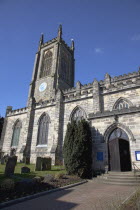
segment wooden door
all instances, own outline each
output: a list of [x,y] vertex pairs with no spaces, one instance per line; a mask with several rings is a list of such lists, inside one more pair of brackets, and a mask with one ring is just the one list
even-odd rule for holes
[[117,138],[115,139],[114,139],[110,141],[109,142],[109,156],[110,170],[113,171],[121,171],[120,160],[119,144],[118,138]]
[[120,163],[121,171],[131,171],[131,163],[130,154],[129,145],[129,141],[123,139],[119,139],[119,145],[120,159]]

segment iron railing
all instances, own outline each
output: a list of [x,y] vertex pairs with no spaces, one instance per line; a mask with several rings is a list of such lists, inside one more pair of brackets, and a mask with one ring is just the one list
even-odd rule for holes
[[135,176],[137,172],[140,172],[140,168],[134,163],[136,162],[132,162],[133,169],[134,173]]

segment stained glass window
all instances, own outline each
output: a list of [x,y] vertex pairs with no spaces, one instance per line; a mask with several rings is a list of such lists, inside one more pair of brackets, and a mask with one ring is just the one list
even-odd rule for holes
[[125,131],[119,128],[117,128],[113,130],[109,137],[109,141],[110,141],[114,139],[119,138],[127,140],[129,140],[128,136]]
[[47,76],[51,74],[52,60],[52,53],[50,50],[45,53],[44,54],[43,58],[42,63],[41,69],[40,78]]
[[19,121],[17,121],[14,126],[13,134],[11,146],[18,146],[20,134],[21,126],[21,122]]
[[129,106],[128,102],[127,102],[124,100],[120,100],[115,107],[115,109],[119,109],[120,111],[120,109],[129,108]]
[[46,145],[48,141],[48,137],[49,123],[49,119],[48,115],[44,114],[41,118],[39,123],[38,138],[37,145]]
[[79,121],[85,118],[85,113],[82,109],[78,108],[75,110],[74,111],[72,115],[72,120],[74,120],[78,122]]

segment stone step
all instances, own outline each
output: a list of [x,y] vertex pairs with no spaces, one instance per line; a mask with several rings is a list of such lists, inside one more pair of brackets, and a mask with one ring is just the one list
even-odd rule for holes
[[133,176],[135,175],[131,176],[121,176],[123,175],[119,176],[115,175],[117,176],[108,175],[110,176],[103,176],[100,178],[106,178],[104,179],[108,178],[109,180],[109,178],[116,179],[120,178],[121,179],[136,179],[140,180],[140,176]]
[[135,177],[126,177],[128,178],[120,177],[114,177],[116,178],[112,177],[104,177],[101,179],[106,180],[120,180],[124,181],[122,180],[126,181],[124,180],[129,181],[127,180],[131,181],[135,180],[140,182],[140,178],[138,177],[139,178]]
[[140,180],[133,179],[133,180],[128,179],[128,180],[121,179],[117,178],[119,179],[103,179],[103,183],[104,181],[107,182],[114,182],[127,183],[139,183],[140,185]]
[[104,184],[117,185],[130,186],[140,186],[140,184],[136,183],[129,183],[125,182],[127,183],[115,182],[111,182],[107,181],[109,182],[101,182]]
[[134,172],[110,172],[107,174],[105,174],[97,177],[97,181],[105,184],[111,184],[115,185],[113,184],[120,185],[126,185],[131,186],[129,185],[134,186],[140,186],[140,175],[136,174],[138,175],[134,175]]
[[122,172],[109,171],[108,174],[132,174],[137,173],[135,174],[140,174],[140,171],[134,172],[135,171]]
[[[108,175],[133,175],[136,173],[133,172],[109,172]],[[136,174],[139,175],[140,175],[140,173],[137,172]]]

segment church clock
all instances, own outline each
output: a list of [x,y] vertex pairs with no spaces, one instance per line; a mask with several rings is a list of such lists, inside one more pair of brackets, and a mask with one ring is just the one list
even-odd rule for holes
[[39,91],[42,92],[47,88],[47,84],[48,83],[44,82],[39,86]]

